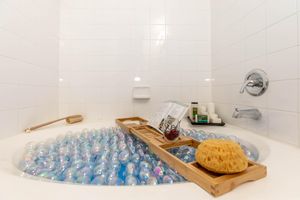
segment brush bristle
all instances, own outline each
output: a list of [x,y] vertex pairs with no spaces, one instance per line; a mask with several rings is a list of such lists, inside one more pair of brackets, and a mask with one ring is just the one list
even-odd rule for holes
[[30,133],[31,131],[31,129],[25,129],[25,133]]
[[83,121],[83,117],[79,115],[80,116],[73,116],[69,117],[66,119],[67,123],[72,124],[77,123]]

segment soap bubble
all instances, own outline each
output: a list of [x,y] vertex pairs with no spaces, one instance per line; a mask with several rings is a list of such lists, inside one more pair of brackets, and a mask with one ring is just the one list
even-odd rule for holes
[[31,175],[34,175],[35,176],[39,174],[40,170],[40,168],[39,167],[34,165],[30,165],[25,171],[27,173]]
[[25,151],[28,151],[26,152],[30,151],[34,151],[36,149],[37,143],[35,142],[30,142],[26,144],[25,147]]
[[123,151],[124,150],[128,147],[127,146],[125,142],[120,142],[118,145],[119,150]]
[[117,135],[119,139],[119,140],[124,141],[125,139],[125,134],[120,131],[119,132],[118,130]]
[[77,172],[76,176],[79,177],[88,177],[92,176],[92,172],[90,168],[85,166],[86,167],[84,167],[78,171]]
[[112,135],[110,139],[110,144],[115,143],[119,140],[118,136],[116,135]]
[[156,177],[152,176],[151,175],[147,181],[147,184],[150,185],[157,185],[158,183],[158,181]]
[[144,151],[142,149],[138,149],[137,152],[138,153],[140,157],[144,157]]
[[65,170],[63,174],[64,179],[70,182],[71,182],[76,178],[77,170],[76,168],[69,168]]
[[151,174],[151,171],[147,168],[141,168],[139,174],[139,179],[142,181],[147,181],[149,178]]
[[62,171],[63,171],[68,168],[71,164],[68,160],[60,160],[58,164],[59,169]]
[[151,169],[151,164],[146,161],[141,161],[139,166],[140,168],[144,168]]
[[105,175],[102,175],[98,176],[94,177],[94,178],[91,183],[91,184],[96,185],[104,185],[106,180],[106,179]]
[[94,173],[93,171],[94,175],[94,176],[98,176],[104,174],[105,174],[107,167],[105,162],[102,163],[98,165],[94,168]]
[[129,175],[134,175],[135,173],[136,168],[134,163],[130,162],[128,163],[127,164],[126,169],[126,173]]
[[116,150],[115,152],[112,152],[111,157],[111,161],[114,162],[119,160],[119,154]]
[[39,177],[44,178],[50,178],[49,172],[47,171],[40,171],[38,174]]
[[140,158],[139,154],[136,153],[132,155],[131,160],[132,162],[136,164],[140,162]]
[[132,186],[137,185],[138,182],[137,181],[136,177],[131,175],[129,175],[126,177],[125,184],[128,185]]
[[44,166],[47,170],[52,171],[56,169],[56,162],[50,160],[46,160],[44,163]]
[[92,171],[95,167],[95,166],[94,162],[86,162],[85,165],[85,167],[87,167],[91,169]]
[[78,161],[82,160],[82,156],[81,156],[80,152],[73,152],[73,154],[70,158],[70,160],[74,163]]
[[74,177],[65,177],[67,178],[63,179],[64,182],[75,183],[76,183],[76,178]]
[[72,167],[73,167],[78,170],[82,168],[83,166],[84,168],[85,163],[81,160],[77,160],[73,162]]
[[95,143],[92,148],[92,150],[91,150],[93,155],[96,155],[100,153],[101,149],[101,145],[97,143]]
[[164,171],[162,167],[158,166],[156,166],[153,171],[155,176],[160,177],[162,177],[164,175]]
[[133,138],[127,135],[126,134],[127,138],[126,136],[127,144],[132,144],[134,142]]
[[163,177],[163,183],[168,184],[172,184],[174,182],[172,178],[170,177],[172,176],[166,175]]
[[134,146],[135,145],[128,145],[129,150],[131,154],[134,154],[136,150]]
[[29,152],[25,152],[27,153],[24,153],[22,159],[23,161],[27,161],[30,162],[30,161],[34,162],[35,158],[36,160],[34,153],[32,152],[33,153]]
[[19,163],[19,169],[23,171],[26,171],[32,168],[35,168],[36,166],[34,162],[33,161],[21,160]]
[[89,152],[83,152],[81,155],[83,161],[90,162],[92,159],[93,158],[91,153]]
[[64,147],[60,147],[58,152],[60,156],[68,156],[70,153],[70,149],[66,146],[62,146]]
[[78,176],[76,180],[77,183],[82,184],[89,184],[91,181],[91,177],[87,176]]
[[36,151],[36,155],[39,157],[46,157],[48,154],[48,152],[47,148],[46,148],[42,146],[40,148],[39,146],[37,150]]
[[117,143],[113,143],[112,145],[111,143],[110,149],[113,151],[118,151],[119,149]]
[[108,169],[111,170],[115,171],[116,173],[120,168],[120,162],[118,161],[114,161],[116,162],[110,162],[108,165]]
[[109,173],[108,174],[107,181],[106,181],[108,185],[116,185],[118,181],[118,177],[117,173],[113,172]]
[[130,155],[129,151],[125,149],[126,150],[121,151],[119,155],[119,161],[123,164],[127,163],[129,160]]

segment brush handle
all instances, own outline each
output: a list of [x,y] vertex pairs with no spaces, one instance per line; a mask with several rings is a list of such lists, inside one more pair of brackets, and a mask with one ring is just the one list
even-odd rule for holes
[[66,119],[69,117],[64,117],[66,118],[63,118],[52,121],[38,125],[27,129],[25,129],[25,133],[26,131],[28,133],[32,131],[48,125],[61,121]]

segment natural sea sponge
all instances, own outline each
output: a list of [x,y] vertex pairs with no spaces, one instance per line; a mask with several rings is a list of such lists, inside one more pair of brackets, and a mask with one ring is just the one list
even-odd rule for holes
[[232,141],[228,140],[211,139],[202,142],[198,147],[195,156],[196,160],[200,165],[208,170],[216,173],[225,174],[229,174],[241,172],[248,168],[248,161],[241,147],[236,143]]

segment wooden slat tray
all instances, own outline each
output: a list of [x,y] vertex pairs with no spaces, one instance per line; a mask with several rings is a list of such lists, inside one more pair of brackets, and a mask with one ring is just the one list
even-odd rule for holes
[[[116,119],[116,123],[124,130],[127,132],[129,132],[131,128],[136,127],[138,127],[142,125],[146,125],[148,122],[148,121],[139,117],[132,117],[130,118],[124,118]],[[138,122],[138,124],[134,123],[137,122]]]
[[[155,154],[172,168],[176,170],[180,174],[188,180],[195,183],[214,196],[219,196],[232,190],[243,183],[250,181],[254,181],[262,178],[267,175],[267,168],[264,166],[254,162],[249,161],[248,167],[244,172],[229,175],[217,174],[209,171],[200,166],[197,162],[186,163],[181,160],[169,152],[168,149],[183,146],[189,146],[197,148],[200,142],[188,137],[182,136],[175,142],[169,142],[164,139],[162,134],[153,128],[146,124],[148,121],[138,117],[131,118],[117,119],[116,122],[121,128],[129,133],[134,135],[144,141]],[[131,120],[135,121],[140,120],[140,125],[132,125],[131,123],[127,123]]]

